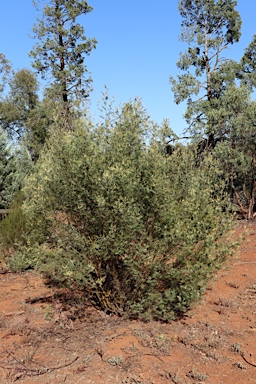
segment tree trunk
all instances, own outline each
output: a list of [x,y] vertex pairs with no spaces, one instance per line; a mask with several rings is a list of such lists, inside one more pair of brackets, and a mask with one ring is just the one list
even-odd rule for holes
[[252,176],[251,187],[250,198],[248,214],[248,219],[251,220],[254,218],[254,211],[253,213],[255,202],[255,193],[256,189],[255,172],[255,159],[253,156],[252,165]]

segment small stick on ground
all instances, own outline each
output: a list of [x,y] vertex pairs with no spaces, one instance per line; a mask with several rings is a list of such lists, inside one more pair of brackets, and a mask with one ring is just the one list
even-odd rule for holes
[[[25,363],[17,358],[13,353],[5,349],[4,350],[8,355],[8,357],[10,357],[20,365],[20,367],[15,366],[9,367],[11,366],[5,366],[0,363],[0,367],[3,369],[10,370],[16,370],[20,372],[16,374],[16,378],[17,380],[23,376],[28,376],[32,377],[33,376],[37,376],[53,372],[53,371],[61,369],[67,367],[71,365],[76,361],[77,361],[79,357],[74,358],[71,362],[55,367],[46,367],[42,369],[38,369],[26,367]],[[32,359],[31,358],[31,363],[37,364],[38,365],[39,364]]]
[[252,355],[250,352],[250,356],[251,362],[246,359],[243,352],[241,352],[241,356],[246,363],[254,367],[256,367],[256,365],[252,360]]

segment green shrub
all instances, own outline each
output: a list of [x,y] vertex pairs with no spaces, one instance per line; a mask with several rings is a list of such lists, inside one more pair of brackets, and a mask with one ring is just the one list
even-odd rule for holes
[[5,252],[9,251],[8,250],[16,248],[23,244],[26,244],[27,228],[27,223],[25,215],[22,210],[22,205],[23,201],[22,194],[19,192],[10,207],[10,211],[7,216],[4,217],[0,222],[0,248]]
[[180,147],[170,156],[166,154],[161,129],[151,123],[139,103],[127,103],[110,126],[93,126],[87,122],[84,127],[75,129],[73,133],[53,134],[45,150],[28,179],[24,191],[26,198],[24,210],[29,219],[31,238],[40,242],[35,252],[31,252],[31,263],[55,283],[74,289],[80,289],[91,302],[107,312],[132,318],[169,320],[184,313],[204,290],[206,282],[220,266],[232,249],[231,243],[226,243],[224,233],[231,228],[232,219],[228,213],[228,200],[225,195],[225,176],[216,169],[212,158],[206,159],[199,169],[194,166],[196,157],[191,149]]

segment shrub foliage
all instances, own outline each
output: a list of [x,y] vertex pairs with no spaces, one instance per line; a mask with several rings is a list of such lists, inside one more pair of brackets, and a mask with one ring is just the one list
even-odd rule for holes
[[125,104],[115,116],[95,126],[90,121],[77,125],[73,132],[52,134],[47,147],[27,180],[24,190],[26,200],[23,208],[30,222],[30,238],[34,246],[27,252],[23,252],[23,258],[30,258],[26,265],[32,263],[53,282],[69,288],[82,290],[91,302],[109,313],[147,320],[152,319],[167,321],[183,314],[201,294],[209,277],[220,267],[232,247],[225,239],[224,233],[232,226],[225,190],[226,182],[222,172],[216,170],[213,159],[207,158],[199,168],[195,166],[195,156],[192,149],[178,146],[171,156],[166,154],[163,128],[154,126],[138,101]]
[[26,225],[27,227],[26,219],[24,213],[22,209],[22,193],[17,193],[15,198],[13,202],[10,207],[10,213],[6,216],[4,216],[0,222],[0,253],[6,254],[13,253],[14,250],[19,248],[27,243],[27,234]]

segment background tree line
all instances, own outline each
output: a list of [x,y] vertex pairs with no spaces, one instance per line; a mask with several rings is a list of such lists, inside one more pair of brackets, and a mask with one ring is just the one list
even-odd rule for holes
[[231,200],[236,203],[242,216],[251,219],[253,218],[255,201],[255,126],[256,106],[255,102],[251,97],[256,85],[255,58],[256,34],[251,41],[239,63],[224,56],[225,49],[238,42],[241,35],[241,17],[235,8],[237,4],[237,0],[211,0],[207,1],[201,0],[185,1],[179,1],[179,8],[182,19],[182,29],[181,40],[188,43],[188,49],[181,54],[177,66],[182,72],[177,79],[170,77],[176,103],[187,100],[187,109],[185,115],[192,141],[198,144],[198,152],[204,156],[209,152],[213,153],[225,168],[230,181],[229,186]]
[[[239,211],[244,218],[254,218],[255,192],[255,140],[254,133],[256,105],[251,96],[255,86],[255,36],[239,62],[222,57],[224,51],[240,39],[241,19],[236,9],[237,1],[227,0],[180,0],[179,6],[182,22],[182,38],[189,47],[180,57],[177,66],[182,72],[177,79],[170,77],[176,103],[187,101],[186,118],[190,140],[182,146],[166,120],[160,126],[151,121],[140,100],[130,101],[115,109],[105,93],[102,97],[101,118],[96,122],[85,116],[85,102],[89,95],[92,81],[85,63],[85,58],[96,46],[96,39],[86,39],[84,29],[77,21],[78,17],[93,10],[85,0],[44,0],[34,3],[38,7],[42,6],[41,18],[33,30],[37,41],[31,55],[36,73],[27,68],[14,72],[4,54],[0,56],[1,87],[0,114],[0,208],[14,207],[13,212],[0,225],[2,247],[11,268],[15,270],[37,268],[54,283],[81,290],[87,299],[107,312],[136,318],[169,320],[183,314],[204,290],[207,281],[232,251],[234,244],[226,241],[226,234],[234,223],[233,211]],[[48,83],[42,97],[37,73]]]

